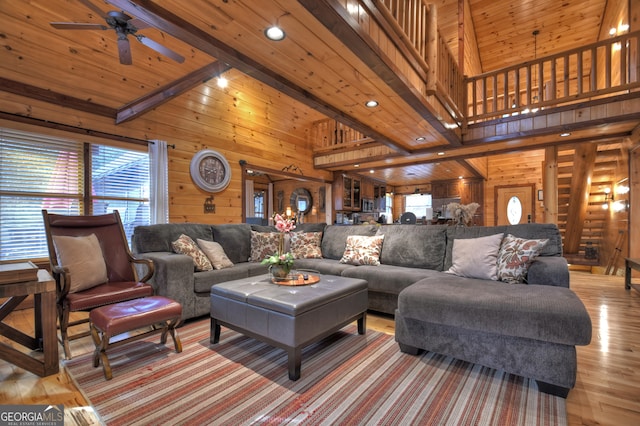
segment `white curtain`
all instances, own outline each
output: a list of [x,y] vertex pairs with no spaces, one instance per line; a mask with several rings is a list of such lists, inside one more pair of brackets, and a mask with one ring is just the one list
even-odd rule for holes
[[272,223],[272,219],[274,212],[274,187],[273,183],[269,183],[268,186],[267,206],[266,217],[268,220],[270,225],[274,223]]
[[246,209],[245,214],[247,218],[256,216],[255,215],[254,192],[254,181],[247,179],[245,182]]
[[156,140],[149,144],[150,166],[150,220],[151,224],[155,224],[168,223],[169,212],[168,199],[169,201],[168,188],[168,160],[167,145],[166,141]]

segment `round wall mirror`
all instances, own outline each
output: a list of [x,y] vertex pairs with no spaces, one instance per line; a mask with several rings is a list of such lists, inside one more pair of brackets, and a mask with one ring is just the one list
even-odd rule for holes
[[313,202],[312,197],[310,193],[307,189],[303,188],[296,188],[292,193],[290,199],[290,203],[291,207],[294,212],[299,212],[303,214],[307,214],[311,211]]

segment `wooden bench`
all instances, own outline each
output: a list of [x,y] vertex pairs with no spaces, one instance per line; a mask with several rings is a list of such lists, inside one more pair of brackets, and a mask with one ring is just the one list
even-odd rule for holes
[[[171,334],[177,354],[182,351],[182,345],[175,329],[181,320],[182,308],[178,302],[162,296],[150,296],[95,308],[89,314],[91,333],[96,347],[94,352],[93,363],[94,367],[98,367],[101,359],[105,377],[109,381],[112,377],[112,372],[106,352],[109,347],[115,347],[157,333],[161,333],[161,343],[166,344],[167,334]],[[148,331],[134,334],[130,337],[110,343],[112,337],[148,327],[153,327]]]

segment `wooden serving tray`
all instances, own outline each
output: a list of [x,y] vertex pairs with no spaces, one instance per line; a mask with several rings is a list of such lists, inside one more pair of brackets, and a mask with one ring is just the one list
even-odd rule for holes
[[317,275],[308,274],[307,277],[309,279],[305,280],[303,278],[303,274],[297,274],[297,277],[292,279],[279,279],[271,278],[272,282],[279,285],[288,286],[301,286],[314,284],[320,281],[320,277]]

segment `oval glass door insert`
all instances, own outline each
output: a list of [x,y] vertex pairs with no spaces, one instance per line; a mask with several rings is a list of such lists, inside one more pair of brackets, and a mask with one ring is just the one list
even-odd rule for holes
[[517,196],[512,196],[509,201],[507,207],[507,217],[510,224],[513,225],[520,223],[522,215],[522,204],[520,200]]

